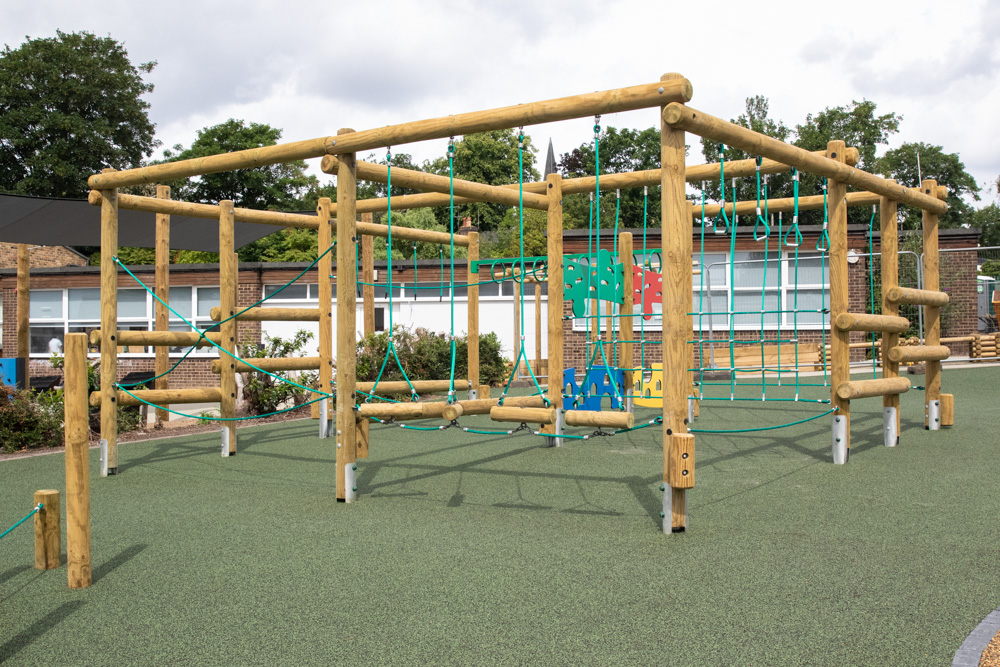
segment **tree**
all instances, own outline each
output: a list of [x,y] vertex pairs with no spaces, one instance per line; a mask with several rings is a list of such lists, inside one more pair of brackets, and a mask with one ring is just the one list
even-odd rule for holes
[[[193,179],[185,179],[171,183],[175,199],[216,204],[222,200],[233,200],[237,207],[255,209],[294,210],[301,207],[303,198],[311,189],[319,187],[317,178],[305,174],[306,164],[300,161],[204,175]],[[180,144],[164,151],[165,163],[261,147],[275,145],[282,136],[282,130],[266,124],[230,119],[223,123],[201,129],[192,145],[186,149]]]
[[[443,256],[447,262],[451,252],[449,245],[445,245],[422,241],[417,243],[394,236],[392,244],[394,261],[403,260],[413,260],[415,244],[417,259],[437,259]],[[440,223],[431,209],[423,208],[393,213],[392,220],[393,228],[402,227],[435,231],[445,233],[450,233],[448,229]],[[382,260],[386,259],[386,249],[387,239],[376,236],[373,240],[374,259]],[[456,245],[454,249],[456,258],[462,258],[467,256],[467,249]]]
[[981,229],[980,245],[986,247],[991,247],[1000,246],[1000,207],[995,202],[989,205],[973,212],[971,216],[971,227]]
[[[484,258],[508,258],[521,256],[520,241],[520,218],[513,209],[508,209],[502,221],[494,242],[484,243],[482,254]],[[532,209],[524,209],[524,257],[534,257],[545,256],[547,252],[547,217],[546,212]]]
[[[938,184],[948,187],[949,195],[947,201],[950,210],[939,216],[939,224],[941,228],[957,227],[972,222],[973,210],[963,197],[968,196],[979,202],[979,187],[973,177],[965,171],[965,167],[957,153],[945,153],[942,147],[919,142],[913,143],[908,142],[897,148],[889,151],[878,161],[878,170],[887,177],[907,186],[918,187],[921,179],[936,179]],[[899,207],[903,228],[916,229],[921,228],[921,212],[911,207]]]
[[145,82],[142,76],[154,70],[155,62],[133,65],[124,47],[111,37],[101,38],[87,32],[67,33],[57,31],[57,37],[28,40],[15,50],[6,45],[0,55],[0,190],[28,195],[82,198],[88,193],[87,178],[105,168],[124,169],[139,166],[158,144],[154,137],[154,125],[148,117],[149,104],[141,97],[153,91],[153,85]]
[[[541,177],[534,167],[536,150],[529,136],[525,135],[521,169],[519,172],[519,151],[517,130],[507,129],[467,135],[455,142],[454,165],[455,178],[473,181],[490,185],[505,185],[519,182],[519,173],[526,182],[536,181]],[[474,225],[485,231],[497,229],[505,213],[506,206],[492,203],[472,203],[456,206],[456,218],[470,217]],[[447,176],[449,172],[449,161],[447,155],[424,164],[425,171]],[[444,205],[436,210],[438,222],[447,228],[457,228],[457,220],[449,220],[450,208]]]
[[[598,135],[599,145],[601,174],[624,173],[660,168],[660,134],[657,128],[651,127],[644,130],[620,129],[608,127]],[[596,174],[595,145],[591,140],[560,156],[557,167],[565,178],[592,177]],[[644,193],[642,188],[630,188],[622,190],[618,219],[621,228],[642,228],[644,219]],[[564,200],[564,219],[566,227],[588,227],[590,215],[590,195],[568,195]],[[603,191],[601,197],[601,228],[612,228],[615,224],[616,213],[619,203],[614,192]],[[649,186],[647,211],[645,219],[648,226],[660,227],[660,187]]]

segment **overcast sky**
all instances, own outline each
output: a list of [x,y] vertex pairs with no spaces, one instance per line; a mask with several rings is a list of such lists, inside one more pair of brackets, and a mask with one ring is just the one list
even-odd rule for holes
[[[159,61],[152,75],[151,116],[164,147],[191,144],[200,128],[236,118],[280,126],[287,141],[331,135],[344,126],[358,129],[656,81],[663,72],[681,72],[694,84],[693,107],[727,119],[740,114],[746,97],[759,94],[770,99],[772,116],[793,127],[812,112],[866,98],[905,119],[891,145],[921,140],[957,153],[982,186],[1000,177],[1000,2],[983,0],[885,2],[844,0],[838,3],[774,0],[763,2],[635,0],[513,0],[498,3],[437,0],[406,2],[307,0],[178,1],[162,6],[141,1],[6,2],[0,13],[0,42],[15,48],[26,39],[84,30],[123,41],[133,62]],[[591,139],[591,119],[528,128],[536,145],[544,147],[551,136],[557,155]],[[654,110],[604,116],[604,126],[644,128],[657,123]],[[395,147],[421,161],[446,154],[446,140]],[[984,194],[984,202],[995,200],[995,191]],[[311,161],[310,172],[318,173],[318,161]]]

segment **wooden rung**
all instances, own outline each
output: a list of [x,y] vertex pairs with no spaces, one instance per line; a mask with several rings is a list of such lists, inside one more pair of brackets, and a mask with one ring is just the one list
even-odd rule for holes
[[[117,346],[141,345],[150,346],[165,346],[190,347],[197,342],[199,347],[207,347],[212,346],[212,341],[221,345],[222,339],[221,333],[215,332],[206,334],[204,338],[199,338],[198,332],[144,331],[117,331]],[[90,345],[100,345],[102,334],[101,329],[90,331]]]
[[[417,393],[430,392],[447,392],[450,387],[450,380],[417,380],[412,382],[413,388]],[[406,381],[380,381],[377,388],[379,394],[410,393],[410,387]],[[374,387],[375,382],[358,382],[355,389],[365,392],[371,392]],[[468,390],[470,381],[456,379],[454,382],[456,390]]]
[[859,398],[899,394],[907,392],[911,387],[909,379],[902,377],[892,377],[890,378],[883,378],[842,382],[837,388],[837,394],[841,399],[848,400]]
[[915,305],[936,306],[940,307],[948,304],[950,300],[949,296],[946,292],[898,287],[890,287],[886,292],[886,298],[891,302],[899,304],[908,304]]
[[302,370],[317,370],[320,366],[320,357],[259,358],[253,358],[247,359],[247,363],[235,360],[226,355],[224,359],[216,359],[211,362],[211,373],[219,374],[224,365],[235,363],[235,372],[252,372],[256,371],[248,363],[263,370],[271,372]]
[[[499,399],[495,398],[476,399],[459,401],[454,404],[463,408],[463,414],[468,415],[476,415],[489,414],[491,409],[497,405]],[[504,403],[503,407],[521,407],[542,408],[545,406],[544,397],[540,396],[514,397],[509,396],[504,398]]]
[[573,426],[606,427],[629,429],[634,426],[634,414],[630,412],[609,412],[601,411],[567,410],[564,415],[566,425]]
[[835,323],[837,328],[843,331],[860,331],[896,333],[905,332],[910,326],[910,322],[904,317],[868,314],[848,313],[843,313],[837,316]]
[[[258,307],[251,308],[237,316],[237,321],[303,321],[318,322],[320,318],[319,308],[265,308]],[[221,321],[221,308],[213,307],[210,311],[210,316],[213,321]]]
[[[208,388],[171,389],[159,390],[137,390],[129,389],[130,393],[150,403],[158,405],[204,403],[221,402],[221,387]],[[141,401],[134,398],[123,391],[119,391],[117,397],[117,406],[122,407],[144,405]],[[100,407],[102,401],[100,392],[91,392],[89,402],[92,407]]]
[[503,405],[505,406],[495,406],[489,412],[491,420],[496,421],[507,422],[551,424],[556,422],[556,411],[554,407],[544,408],[525,408]]
[[950,349],[946,346],[905,346],[903,347],[893,347],[888,353],[889,360],[895,363],[906,362],[937,361],[947,359],[950,355]]
[[427,419],[439,419],[443,418],[453,420],[464,414],[462,408],[456,404],[449,404],[443,401],[434,402],[379,403],[363,403],[355,410],[359,418],[373,418],[383,420],[394,418],[398,420]]

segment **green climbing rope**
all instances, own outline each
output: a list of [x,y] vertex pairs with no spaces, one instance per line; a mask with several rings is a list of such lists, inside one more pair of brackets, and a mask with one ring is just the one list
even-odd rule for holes
[[0,539],[1,539],[42,509],[43,509],[44,505],[43,503],[38,503],[28,514],[2,533],[0,533]]

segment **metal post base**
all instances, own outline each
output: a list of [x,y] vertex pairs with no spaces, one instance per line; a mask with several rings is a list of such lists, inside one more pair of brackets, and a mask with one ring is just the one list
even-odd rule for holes
[[107,439],[100,439],[100,475],[103,477],[109,476],[109,472],[107,464],[108,460],[108,443]]
[[478,391],[479,390],[470,388],[468,391],[468,399],[470,400],[474,400],[478,399]]
[[832,442],[833,464],[846,464],[849,456],[849,451],[847,447],[847,420],[844,416],[834,415],[832,423]]
[[926,407],[927,415],[927,428],[932,431],[940,430],[941,426],[941,404],[940,400],[933,400],[928,403]]
[[221,430],[221,457],[230,457],[230,449],[229,445],[230,435],[229,429],[224,425]]
[[665,483],[660,485],[663,493],[663,501],[661,514],[662,522],[662,533],[667,534],[685,532],[689,524],[689,518],[687,508],[687,503],[685,503],[684,522],[684,527],[673,529],[672,522],[672,487]]
[[561,447],[563,443],[563,438],[557,436],[563,435],[565,423],[565,410],[562,408],[556,408],[556,420],[554,424],[554,435],[546,437],[547,445],[551,447]]
[[883,424],[884,446],[889,447],[895,447],[899,441],[899,435],[897,430],[896,407],[885,407],[883,411]]
[[348,503],[353,502],[356,498],[356,493],[357,489],[355,472],[357,467],[355,463],[345,464],[345,496],[344,501]]
[[319,404],[319,433],[318,437],[321,439],[326,439],[329,435],[329,427],[328,402],[325,398]]
[[688,424],[693,424],[695,417],[695,398],[688,398]]

